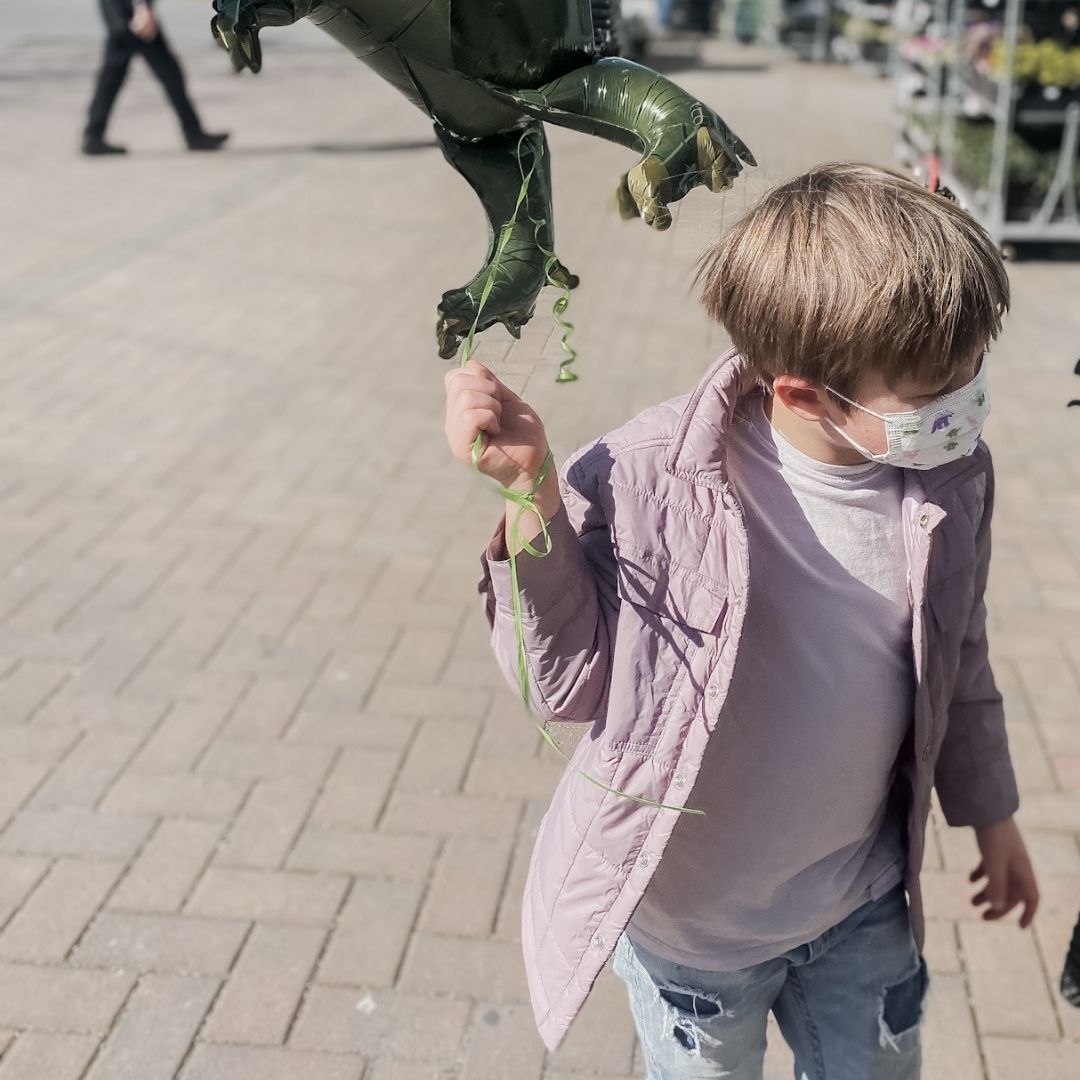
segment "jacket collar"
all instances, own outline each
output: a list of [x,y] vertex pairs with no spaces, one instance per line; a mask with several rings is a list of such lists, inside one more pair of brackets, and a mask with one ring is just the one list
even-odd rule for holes
[[[727,486],[726,440],[739,399],[754,387],[756,381],[745,360],[732,348],[717,359],[699,384],[685,408],[665,462],[666,471],[700,485],[721,489]],[[906,470],[929,502],[939,503],[947,491],[968,477],[986,470],[988,455],[984,446],[975,454],[926,471]],[[909,494],[914,485],[908,485]]]
[[726,461],[726,439],[739,398],[753,386],[754,380],[741,356],[733,349],[725,353],[715,362],[697,387],[683,413],[665,463],[667,472],[701,485],[722,488],[727,484]]

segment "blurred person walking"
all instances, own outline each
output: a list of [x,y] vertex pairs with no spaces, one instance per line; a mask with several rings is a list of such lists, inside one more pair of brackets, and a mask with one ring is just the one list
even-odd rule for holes
[[107,31],[103,57],[88,115],[82,146],[83,154],[94,156],[126,153],[126,148],[105,141],[105,131],[112,108],[123,84],[132,58],[136,53],[141,54],[163,87],[179,120],[188,150],[211,151],[220,149],[229,136],[224,133],[209,133],[203,130],[198,116],[186,90],[183,72],[155,16],[151,0],[98,0]]

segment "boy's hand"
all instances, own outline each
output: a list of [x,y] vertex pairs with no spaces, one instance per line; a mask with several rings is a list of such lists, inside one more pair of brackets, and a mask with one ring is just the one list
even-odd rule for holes
[[471,359],[465,367],[452,370],[445,377],[446,397],[445,433],[454,456],[467,463],[471,462],[473,445],[478,433],[485,434],[484,448],[478,460],[479,471],[491,477],[504,487],[521,491],[529,491],[550,451],[543,426],[534,410],[502,383],[486,367]]
[[985,920],[1001,919],[1019,904],[1023,905],[1019,925],[1026,929],[1031,923],[1039,902],[1039,894],[1033,870],[1024,843],[1014,819],[1011,817],[1003,821],[975,829],[981,860],[969,879],[973,882],[986,878],[985,887],[971,899],[974,906],[990,903],[982,915]]

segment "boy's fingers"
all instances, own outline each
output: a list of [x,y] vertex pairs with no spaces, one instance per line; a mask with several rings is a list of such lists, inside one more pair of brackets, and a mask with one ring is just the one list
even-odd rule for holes
[[502,403],[494,396],[482,390],[470,389],[463,389],[456,395],[454,403],[455,411],[460,413],[473,409],[491,409],[497,416],[501,416],[503,409]]
[[470,359],[467,364],[460,368],[453,370],[477,377],[482,381],[483,388],[489,389],[492,394],[502,400],[516,400],[519,396],[497,378],[492,371],[474,359]]
[[478,432],[485,432],[497,436],[500,432],[499,418],[493,410],[482,407],[467,409],[463,412],[462,417],[469,432],[468,444],[470,448]]
[[979,879],[985,876],[984,864],[980,860],[980,862],[973,872],[969,876],[969,881],[973,883],[977,882]]
[[451,369],[444,378],[444,383],[448,398],[467,390],[474,390],[484,392],[494,397],[499,397],[499,385],[497,380],[487,372],[478,372],[466,369]]
[[471,410],[461,415],[457,423],[447,431],[448,442],[455,457],[466,462],[470,461],[474,444],[478,435],[498,435],[499,429],[498,420],[491,411]]

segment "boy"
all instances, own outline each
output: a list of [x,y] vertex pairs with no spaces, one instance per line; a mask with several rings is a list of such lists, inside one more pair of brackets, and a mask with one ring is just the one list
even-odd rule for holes
[[926,984],[919,874],[933,786],[950,824],[974,826],[982,860],[971,877],[985,883],[973,901],[997,919],[1022,903],[1021,926],[1029,925],[1038,900],[1030,863],[1013,819],[1018,802],[999,695],[988,663],[983,596],[988,570],[994,473],[980,433],[988,408],[983,357],[1009,303],[1008,283],[999,254],[981,228],[954,203],[890,172],[846,163],[818,168],[771,191],[702,261],[703,300],[735,344],[691,395],[654,407],[572,457],[561,483],[545,470],[549,449],[537,415],[477,363],[448,376],[447,435],[455,456],[468,461],[474,437],[486,434],[479,468],[513,492],[535,492],[516,529],[514,502],[486,555],[484,590],[497,656],[511,678],[518,668],[506,545],[549,537],[549,555],[517,557],[532,702],[544,719],[590,724],[540,826],[524,898],[523,945],[538,1029],[550,1049],[557,1047],[610,953],[627,989],[651,1080],[761,1077],[767,1015],[772,1010],[796,1057],[796,1075],[814,1080],[910,1080],[920,1074],[919,1023]]

